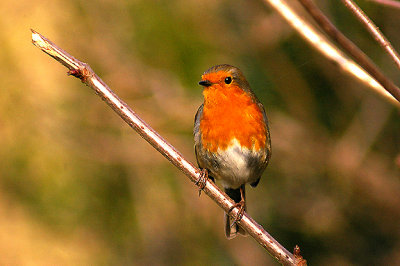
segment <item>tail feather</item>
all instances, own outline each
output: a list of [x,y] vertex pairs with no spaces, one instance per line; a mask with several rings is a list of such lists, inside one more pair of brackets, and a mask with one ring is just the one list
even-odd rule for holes
[[[226,236],[228,239],[232,239],[236,237],[238,233],[244,236],[247,235],[246,231],[245,231],[238,225],[236,223],[232,225],[234,221],[234,219],[229,216],[229,215],[225,213],[225,232]],[[235,201],[235,203],[239,203],[242,199],[241,197],[240,188],[235,189],[225,188],[225,192],[231,199]],[[244,183],[241,187],[243,191],[243,199],[245,203],[245,187]],[[246,211],[246,203],[244,206],[244,210]]]

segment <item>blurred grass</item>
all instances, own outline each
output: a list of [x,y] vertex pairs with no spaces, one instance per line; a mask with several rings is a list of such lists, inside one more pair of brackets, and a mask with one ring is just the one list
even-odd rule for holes
[[[205,265],[273,265],[277,264],[254,241],[242,237],[228,242],[223,235],[222,211],[204,196],[197,198],[197,190],[186,178],[117,117],[98,97],[79,82],[66,76],[62,66],[31,45],[29,28],[34,28],[77,57],[86,62],[144,119],[188,158],[195,163],[192,135],[193,117],[202,101],[201,88],[196,84],[204,70],[215,64],[228,63],[241,67],[269,114],[273,147],[272,160],[259,186],[248,193],[249,213],[289,250],[298,243],[310,265],[394,265],[400,263],[399,199],[400,124],[397,110],[329,63],[306,44],[273,12],[260,1],[167,1],[138,1],[4,1],[0,6],[0,69],[0,217],[0,264],[5,265],[126,265]],[[371,55],[379,66],[398,83],[398,71],[371,38],[341,5],[319,3],[343,31]],[[366,2],[361,5],[398,48],[400,41],[398,33],[399,11]]]

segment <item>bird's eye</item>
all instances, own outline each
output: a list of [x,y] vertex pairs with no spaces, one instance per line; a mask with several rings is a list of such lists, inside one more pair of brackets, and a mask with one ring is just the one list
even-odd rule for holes
[[225,81],[226,84],[230,84],[232,82],[232,78],[230,77],[226,77],[224,81]]

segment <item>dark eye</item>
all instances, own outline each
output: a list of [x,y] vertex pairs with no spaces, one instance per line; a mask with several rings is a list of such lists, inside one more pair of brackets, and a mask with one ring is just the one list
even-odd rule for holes
[[226,84],[230,84],[232,82],[232,78],[230,77],[226,77],[224,81],[225,81]]

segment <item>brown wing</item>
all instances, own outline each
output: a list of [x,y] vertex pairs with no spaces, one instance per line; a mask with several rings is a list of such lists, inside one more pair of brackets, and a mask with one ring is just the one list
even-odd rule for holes
[[201,139],[201,134],[199,129],[200,127],[200,120],[202,116],[203,112],[203,103],[198,109],[195,116],[194,123],[194,127],[193,132],[195,144],[195,152],[196,158],[198,165],[200,168],[202,167],[199,162],[198,156],[198,152]]
[[[263,105],[257,100],[257,103],[262,112],[264,119],[264,120],[266,127],[266,151],[267,155],[265,161],[264,160],[265,166],[265,167],[267,166],[271,157],[271,142],[268,119]],[[259,182],[261,177],[260,177],[254,182],[249,184],[253,187],[255,187],[257,186]]]

